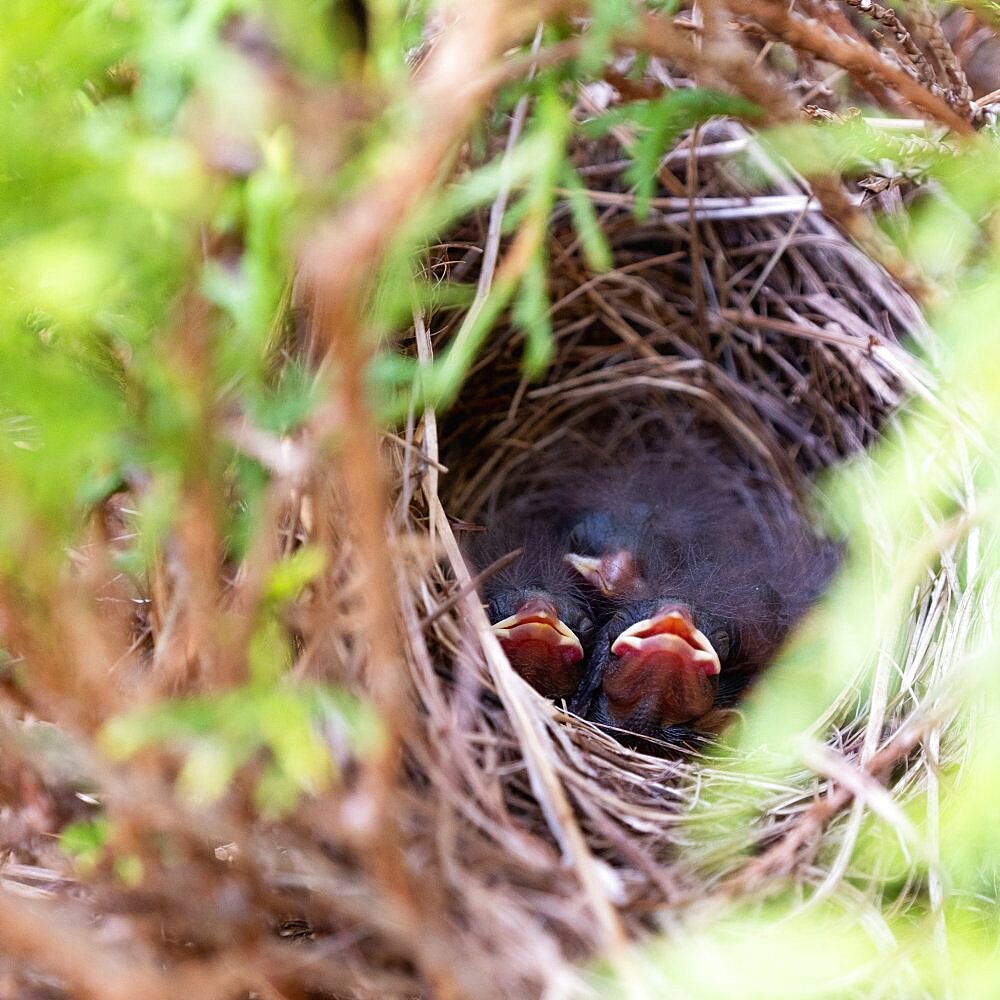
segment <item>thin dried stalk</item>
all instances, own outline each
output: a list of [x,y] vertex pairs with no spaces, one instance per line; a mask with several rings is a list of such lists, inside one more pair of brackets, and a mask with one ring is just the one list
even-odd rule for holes
[[973,110],[971,106],[973,92],[965,72],[951,45],[946,36],[938,16],[932,9],[928,0],[912,0],[910,6],[912,19],[945,77],[949,99],[960,115],[973,118]]
[[943,100],[923,87],[904,71],[888,62],[875,50],[834,34],[819,22],[799,17],[784,6],[771,0],[731,0],[730,6],[734,14],[752,19],[771,35],[800,50],[833,63],[862,78],[873,78],[912,104],[914,108],[942,123],[959,134],[971,134],[975,131],[968,119],[959,115]]

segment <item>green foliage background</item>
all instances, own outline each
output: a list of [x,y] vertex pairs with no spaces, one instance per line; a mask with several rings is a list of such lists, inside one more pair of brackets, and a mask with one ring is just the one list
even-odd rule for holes
[[[180,487],[194,465],[235,490],[221,528],[234,558],[250,548],[268,474],[218,438],[206,456],[199,428],[204,397],[276,434],[296,429],[324,391],[294,363],[275,378],[272,351],[282,332],[296,245],[313,222],[351,196],[390,146],[407,91],[406,53],[421,37],[424,5],[372,2],[367,54],[348,5],[334,7],[340,30],[328,30],[325,4],[254,0],[5,0],[0,30],[0,574],[30,596],[52,590],[95,502],[139,472],[149,480],[133,546],[121,556],[122,569],[141,578],[171,531]],[[883,445],[825,484],[830,516],[852,541],[848,570],[764,694],[726,761],[741,760],[748,776],[742,799],[733,804],[734,781],[704,795],[703,840],[691,846],[692,862],[709,868],[720,852],[740,849],[739,827],[764,783],[793,775],[820,739],[826,706],[852,682],[864,691],[878,648],[900,642],[913,600],[938,552],[930,535],[941,523],[974,540],[954,569],[971,603],[964,647],[941,652],[962,663],[943,698],[960,714],[944,737],[964,744],[964,766],[934,775],[934,798],[866,819],[851,862],[878,884],[878,905],[859,923],[847,892],[802,909],[795,889],[760,906],[717,904],[640,958],[652,992],[689,997],[994,996],[999,974],[997,887],[1000,876],[1000,701],[995,596],[1000,518],[996,457],[1000,424],[1000,146],[991,126],[972,140],[921,147],[919,168],[933,193],[886,233],[936,287],[929,315],[935,347],[923,358],[939,381],[932,400],[916,400]],[[581,55],[501,94],[501,112],[529,93],[528,126],[511,156],[465,175],[433,196],[399,238],[381,277],[370,323],[386,345],[370,374],[374,403],[388,422],[422,401],[452,401],[495,319],[507,308],[526,332],[524,365],[542,372],[551,352],[543,250],[515,281],[498,284],[429,372],[392,349],[393,335],[408,325],[413,301],[470,301],[471,288],[426,286],[413,264],[419,249],[461,215],[511,186],[508,228],[544,227],[560,188],[566,191],[593,267],[607,266],[607,248],[567,154],[573,81],[597,73],[608,57],[608,29],[631,16],[632,5],[594,0],[594,24]],[[262,809],[279,812],[334,777],[317,735],[317,720],[335,711],[365,748],[377,740],[377,725],[362,706],[339,691],[289,686],[283,673],[290,649],[274,612],[323,568],[308,552],[273,566],[246,687],[119,718],[104,729],[104,748],[116,756],[163,739],[189,748],[181,785],[196,800],[220,794],[236,767],[266,745],[275,764],[259,790]],[[235,14],[263,14],[297,72],[314,86],[366,89],[381,111],[348,124],[330,172],[305,169],[267,71],[238,55],[219,29]],[[753,114],[745,105],[718,94],[696,91],[631,105],[591,130],[626,124],[635,130],[633,181],[642,203],[651,195],[657,159],[689,125],[715,113]],[[802,171],[851,170],[881,160],[906,161],[899,143],[858,124],[793,126],[767,137],[774,149]],[[210,385],[191,385],[171,346],[181,296],[194,285],[212,303]],[[239,238],[244,252],[230,267],[201,256],[205,231]],[[95,850],[95,830],[73,832],[65,846],[82,854]],[[228,149],[251,158],[245,171],[210,161]],[[613,973],[595,970],[595,982],[614,992]]]

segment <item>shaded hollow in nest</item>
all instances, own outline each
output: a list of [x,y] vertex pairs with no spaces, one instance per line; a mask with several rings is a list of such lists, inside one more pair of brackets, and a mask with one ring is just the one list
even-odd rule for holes
[[[872,442],[906,394],[921,390],[920,372],[899,341],[921,331],[919,313],[909,297],[819,215],[805,190],[781,177],[737,124],[717,121],[666,162],[679,188],[696,191],[692,200],[661,187],[646,220],[637,223],[625,181],[623,153],[608,145],[580,145],[575,154],[613,252],[613,269],[598,275],[588,270],[566,204],[558,204],[547,236],[555,359],[540,383],[522,377],[522,335],[510,326],[493,332],[455,405],[442,415],[427,414],[422,432],[426,450],[449,470],[432,466],[425,475],[411,530],[423,534],[426,523],[445,557],[437,575],[422,584],[419,610],[430,622],[414,656],[414,685],[428,717],[427,733],[413,745],[415,762],[434,784],[438,803],[462,803],[447,881],[461,910],[500,893],[509,910],[502,935],[473,919],[467,947],[488,951],[508,977],[511,995],[552,981],[532,953],[543,945],[576,957],[607,946],[619,924],[635,933],[661,904],[701,892],[701,878],[672,864],[700,787],[739,779],[698,753],[666,760],[635,752],[537,694],[512,673],[491,633],[458,539],[504,495],[533,480],[542,452],[592,452],[597,435],[607,445],[616,431],[674,414],[681,424],[711,428],[752,475],[777,485],[794,504],[808,504],[811,475]],[[432,251],[428,267],[434,277],[474,282],[491,232],[485,211]],[[776,828],[814,801],[815,777],[803,773],[801,786],[775,789],[776,820],[741,826],[731,858],[712,857],[713,879],[732,869],[741,851],[769,842]],[[441,352],[460,334],[466,314],[456,309],[420,317],[414,336],[423,359]],[[752,158],[762,179],[752,184],[728,153]],[[498,884],[483,876],[487,869],[507,872]]]
[[465,552],[483,577],[481,592],[495,632],[512,665],[540,694],[565,701],[572,712],[600,725],[628,745],[652,752],[669,752],[720,730],[753,682],[830,579],[837,563],[837,547],[819,535],[786,487],[742,460],[740,452],[683,406],[629,403],[627,395],[606,413],[597,412],[579,441],[556,442],[537,448],[518,474],[505,478],[491,497],[480,528],[466,531]]

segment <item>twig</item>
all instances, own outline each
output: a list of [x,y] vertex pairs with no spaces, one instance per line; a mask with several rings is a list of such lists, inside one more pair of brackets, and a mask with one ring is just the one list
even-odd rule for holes
[[467,584],[461,586],[439,604],[432,613],[421,620],[419,624],[422,629],[426,629],[430,625],[459,604],[471,593],[478,592],[482,583],[515,562],[523,552],[523,548],[519,548],[499,558],[469,580]]
[[[650,207],[675,212],[680,219],[687,219],[686,209],[691,206],[699,218],[718,217],[718,213],[735,213],[724,217],[747,218],[822,210],[822,206],[813,196],[803,195],[757,195],[753,197],[654,197],[649,200]],[[628,193],[586,189],[585,193],[595,204],[604,205],[631,206],[635,204],[635,195]],[[862,204],[864,198],[860,195],[855,199],[858,205]],[[559,189],[559,194],[569,194],[565,190]]]
[[729,0],[733,13],[753,19],[770,33],[793,47],[840,66],[855,76],[875,79],[910,102],[914,107],[962,135],[972,135],[975,130],[970,122],[958,114],[942,99],[929,91],[905,72],[887,61],[876,51],[834,34],[817,21],[805,19],[788,10],[784,4],[766,0]]
[[942,93],[937,83],[934,71],[909,31],[899,18],[895,11],[871,0],[843,0],[849,5],[861,11],[884,27],[892,40],[912,66],[915,77],[932,93]]
[[964,69],[945,34],[938,15],[931,7],[927,0],[911,0],[912,16],[914,22],[920,29],[936,61],[943,71],[947,84],[948,99],[960,114],[971,118],[975,110],[972,103],[973,93]]
[[[498,194],[490,208],[488,228],[483,247],[483,254],[475,298],[468,311],[468,316],[474,319],[491,286],[499,252],[503,220],[511,189],[509,179],[505,176]],[[512,116],[505,145],[504,164],[508,163],[521,135],[528,108],[528,97],[526,93],[519,99]],[[537,58],[542,36],[542,25],[538,25],[532,45],[532,56]],[[537,64],[532,61],[527,72],[527,78],[532,80]]]

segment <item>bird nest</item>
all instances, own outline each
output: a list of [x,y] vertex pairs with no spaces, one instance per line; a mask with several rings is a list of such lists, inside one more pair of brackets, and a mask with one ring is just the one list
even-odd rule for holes
[[[420,730],[411,745],[415,813],[461,932],[467,972],[488,970],[498,995],[559,995],[574,982],[570,961],[611,949],[686,905],[716,893],[749,895],[766,871],[834,891],[843,878],[864,805],[844,820],[853,797],[833,771],[801,769],[778,780],[755,773],[752,753],[719,746],[664,759],[639,753],[536,693],[513,672],[492,635],[460,539],[496,497],[530,478],[540,455],[589,447],[597,431],[610,443],[617,428],[654,416],[712,424],[746,462],[802,499],[813,493],[815,475],[876,443],[900,402],[912,394],[928,395],[928,380],[903,343],[921,342],[925,332],[912,298],[821,215],[808,189],[779,170],[740,125],[718,120],[692,133],[668,157],[647,216],[637,220],[622,151],[611,143],[580,143],[575,158],[614,258],[610,270],[590,271],[566,203],[556,206],[548,236],[554,358],[542,380],[523,374],[524,334],[511,325],[494,333],[449,412],[411,421],[399,461],[398,521],[402,535],[428,540],[436,557],[405,597],[411,672],[421,707]],[[955,541],[912,599],[912,620],[890,640],[874,684],[845,683],[816,732],[838,760],[883,776],[888,759],[893,766],[889,795],[902,799],[916,793],[927,774],[905,728],[942,672],[962,619],[962,599],[954,568],[961,546]],[[429,255],[428,272],[437,279],[476,280],[500,236],[486,213],[474,216]],[[466,310],[442,310],[415,323],[413,351],[426,361],[461,333]],[[754,790],[754,818],[745,813],[747,788]],[[866,891],[852,890],[860,912]]]
[[[853,866],[858,841],[869,809],[906,823],[901,807],[919,796],[928,801],[940,766],[961,749],[945,694],[975,615],[965,533],[949,528],[943,514],[926,509],[929,569],[912,595],[910,614],[874,654],[861,643],[836,690],[819,705],[809,763],[776,770],[751,741],[729,739],[753,721],[736,721],[719,739],[669,756],[652,757],[542,697],[514,673],[488,623],[462,537],[496,501],[529,484],[547,455],[601,453],[646,424],[712,427],[736,461],[807,506],[825,469],[868,450],[894,424],[894,412],[909,396],[927,400],[912,441],[910,475],[921,478],[937,462],[962,465],[935,430],[952,417],[935,409],[935,393],[920,365],[902,344],[933,349],[912,299],[825,219],[805,186],[788,179],[740,125],[722,119],[689,133],[665,163],[648,215],[637,220],[623,151],[610,141],[578,143],[575,161],[612,254],[612,267],[599,273],[588,268],[568,206],[557,203],[547,233],[554,358],[540,380],[523,374],[524,333],[503,321],[478,356],[454,405],[412,413],[399,433],[383,437],[382,453],[392,474],[391,551],[376,517],[366,525],[356,460],[346,444],[337,475],[317,487],[291,476],[288,509],[280,509],[284,552],[304,541],[322,544],[332,564],[288,614],[296,633],[295,677],[334,679],[340,687],[363,688],[366,681],[389,725],[391,752],[353,751],[344,715],[330,711],[325,736],[343,779],[330,793],[306,800],[279,820],[251,819],[237,791],[218,812],[176,809],[171,784],[145,768],[106,773],[116,810],[137,827],[169,831],[174,846],[167,865],[159,834],[148,837],[150,863],[139,891],[118,878],[116,869],[92,889],[44,868],[45,843],[23,853],[29,864],[4,866],[4,883],[26,897],[56,894],[78,917],[128,941],[149,933],[136,969],[129,952],[127,995],[246,995],[248,983],[278,983],[283,995],[549,997],[586,994],[580,965],[596,955],[626,974],[625,945],[655,930],[680,928],[712,902],[760,900],[770,888],[791,883],[804,897],[831,899],[877,930],[888,885],[897,900],[919,891],[919,870]],[[45,955],[81,995],[124,995],[97,988],[125,975],[111,951],[91,964],[89,946],[70,924],[51,932],[49,910],[0,908],[0,929],[29,956]],[[504,246],[496,211],[465,219],[461,228],[427,254],[427,274],[487,286],[490,262]],[[418,317],[406,346],[425,364],[467,334],[469,310],[444,308]],[[171,640],[169,587],[153,580],[150,661],[177,684],[189,667]],[[75,788],[56,776],[50,782],[79,810]],[[361,608],[385,606],[366,630]],[[881,522],[869,525],[873,542],[892,533]],[[363,573],[360,552],[384,554]],[[187,968],[193,950],[210,957],[196,969]],[[769,676],[754,691],[765,698],[775,685]],[[773,679],[792,678],[801,658]]]

